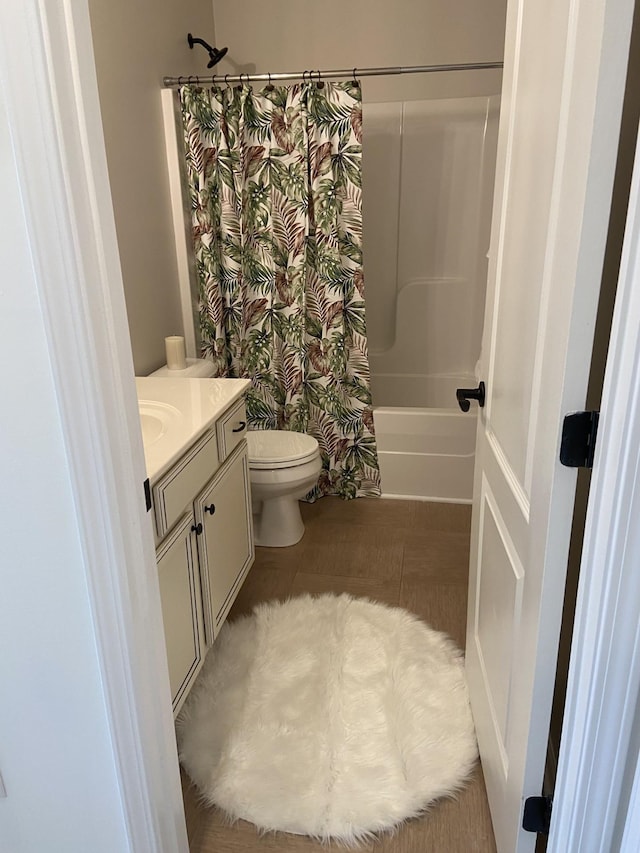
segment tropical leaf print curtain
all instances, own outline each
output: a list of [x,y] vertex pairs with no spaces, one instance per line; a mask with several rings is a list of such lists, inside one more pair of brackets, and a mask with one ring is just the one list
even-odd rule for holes
[[204,356],[213,360],[217,375],[250,378],[252,385],[246,404],[251,428],[289,429],[314,435],[320,446],[324,466],[312,497],[332,493],[347,497],[380,494],[370,390],[362,265],[361,103],[359,86],[350,84],[306,83],[254,91],[250,85],[208,89],[186,86],[180,89],[192,210],[193,237],[199,286],[199,310]]

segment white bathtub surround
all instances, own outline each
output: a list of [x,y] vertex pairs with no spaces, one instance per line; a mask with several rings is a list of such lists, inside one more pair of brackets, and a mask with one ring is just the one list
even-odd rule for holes
[[207,802],[218,805],[233,818],[244,818],[267,830],[278,830],[353,843],[373,833],[386,830],[419,813],[434,799],[452,793],[462,785],[476,763],[477,752],[461,654],[446,635],[434,631],[410,613],[346,595],[305,596],[282,603],[260,604],[250,616],[224,627],[177,724],[182,763]]
[[[475,383],[472,376],[462,375],[433,377],[422,376],[398,377],[394,388],[393,378],[389,378],[389,392],[399,403],[395,406],[375,407],[374,416],[383,497],[390,497],[444,502],[471,503],[473,490],[474,462],[477,416],[477,407],[473,406],[467,414],[451,407],[456,387],[472,387]],[[403,400],[410,401],[419,397],[426,401],[426,406],[420,408],[401,405]]]
[[471,374],[480,351],[495,160],[499,103],[498,96],[364,105],[363,185],[364,251],[369,347],[374,405],[429,405],[423,400],[398,404],[376,393],[377,374],[413,375]]
[[364,105],[364,248],[372,396],[383,496],[470,502],[472,494],[476,407],[462,420],[455,398],[455,387],[474,387],[473,374],[480,350],[497,133],[498,96],[369,104]]

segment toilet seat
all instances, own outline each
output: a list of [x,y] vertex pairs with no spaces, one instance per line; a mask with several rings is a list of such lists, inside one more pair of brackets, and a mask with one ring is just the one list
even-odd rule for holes
[[305,434],[286,430],[253,430],[248,432],[246,436],[248,448],[249,467],[255,469],[288,468],[299,466],[313,459],[319,455],[319,447],[316,439]]

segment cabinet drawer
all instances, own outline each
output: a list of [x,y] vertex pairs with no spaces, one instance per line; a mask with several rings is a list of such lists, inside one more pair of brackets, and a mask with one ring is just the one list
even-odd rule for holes
[[218,467],[218,453],[215,433],[211,430],[204,435],[171,469],[153,488],[153,500],[158,538],[162,538],[172,527],[196,495],[209,480]]
[[246,436],[247,426],[245,402],[243,398],[234,405],[217,421],[216,425],[218,444],[220,462],[224,461],[238,444]]

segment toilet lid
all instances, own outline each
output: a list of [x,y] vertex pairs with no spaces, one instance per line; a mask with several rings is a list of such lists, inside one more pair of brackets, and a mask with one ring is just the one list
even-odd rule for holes
[[252,430],[247,433],[248,454],[250,466],[256,468],[267,468],[276,465],[287,467],[303,463],[317,456],[319,449],[316,439],[308,435],[296,432],[283,430]]

